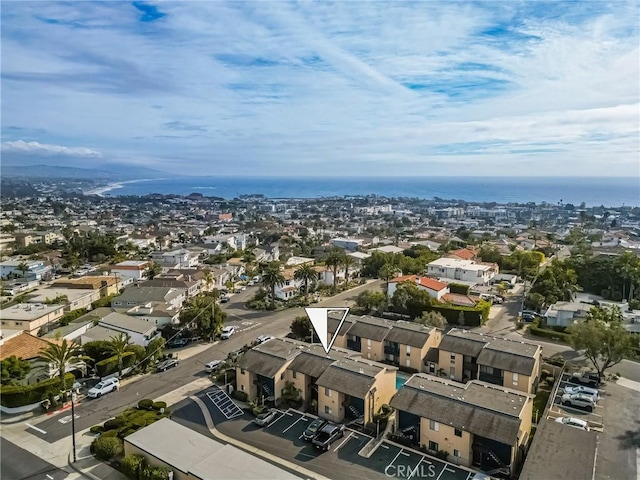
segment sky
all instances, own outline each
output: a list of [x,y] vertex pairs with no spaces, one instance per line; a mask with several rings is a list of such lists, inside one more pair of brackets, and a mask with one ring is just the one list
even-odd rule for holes
[[191,1],[160,2],[80,1],[1,1],[1,161],[21,165],[50,164],[96,168],[106,163],[123,163],[153,168],[176,175],[331,176],[640,176],[640,1],[480,1],[470,2],[278,1],[267,0],[255,2]]

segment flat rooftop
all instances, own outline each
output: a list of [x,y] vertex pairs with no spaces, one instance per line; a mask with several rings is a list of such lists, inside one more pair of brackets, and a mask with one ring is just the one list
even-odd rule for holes
[[39,303],[22,303],[0,310],[0,318],[3,320],[16,320],[31,321],[58,310],[63,311],[64,305],[60,304],[52,305],[47,305]]

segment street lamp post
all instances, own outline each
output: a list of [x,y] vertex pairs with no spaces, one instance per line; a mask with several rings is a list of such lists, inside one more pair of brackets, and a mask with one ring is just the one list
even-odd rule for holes
[[71,413],[72,433],[73,455],[73,462],[75,463],[77,459],[76,454],[76,448],[75,425],[75,406],[74,406],[76,398],[76,393],[72,391],[71,396]]

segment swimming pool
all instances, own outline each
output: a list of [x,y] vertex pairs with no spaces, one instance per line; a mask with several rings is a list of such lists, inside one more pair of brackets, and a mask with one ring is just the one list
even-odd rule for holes
[[399,371],[396,374],[396,390],[400,389],[404,384],[410,377],[410,375]]

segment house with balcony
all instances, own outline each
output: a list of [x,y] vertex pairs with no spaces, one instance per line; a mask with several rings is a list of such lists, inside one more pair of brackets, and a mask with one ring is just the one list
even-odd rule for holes
[[365,424],[373,421],[373,417],[380,409],[383,404],[388,404],[396,391],[396,376],[397,368],[381,363],[367,360],[356,356],[338,360],[329,365],[319,377],[316,382],[318,389],[318,415],[334,422],[340,422],[358,419],[362,418]]
[[35,335],[42,333],[46,333],[51,326],[64,315],[64,306],[56,304],[52,305],[48,305],[37,303],[21,303],[7,308],[2,309],[0,322],[2,330],[20,330]]
[[475,379],[528,393],[536,393],[541,371],[541,365],[542,347],[536,344],[485,335],[472,331],[458,329],[454,328],[442,336],[438,349],[437,362],[434,368],[441,375],[458,382],[467,382]]
[[514,475],[523,461],[531,432],[533,403],[533,395],[475,380],[462,384],[424,374],[415,374],[400,388],[390,402],[391,407],[396,409],[396,430],[417,446],[425,447],[431,455],[444,452],[449,462],[483,470],[488,473]]
[[457,281],[464,282],[475,285],[489,285],[496,274],[498,273],[496,265],[483,263],[459,258],[450,258],[444,257],[430,262],[427,266],[427,272],[429,276],[440,279],[442,281],[453,282]]
[[274,401],[278,400],[285,386],[287,379],[286,369],[300,352],[305,344],[287,339],[274,338],[254,347],[243,354],[238,361],[236,368],[236,379],[237,389],[247,394],[248,400],[262,399]]
[[111,268],[111,274],[121,279],[124,284],[139,280],[144,279],[147,271],[150,265],[148,261],[129,260],[118,263]]
[[429,277],[423,277],[416,275],[406,275],[390,279],[388,286],[388,293],[389,297],[392,297],[396,290],[399,284],[406,282],[410,282],[415,284],[419,290],[426,291],[430,297],[440,301],[443,296],[450,292],[448,284]]

